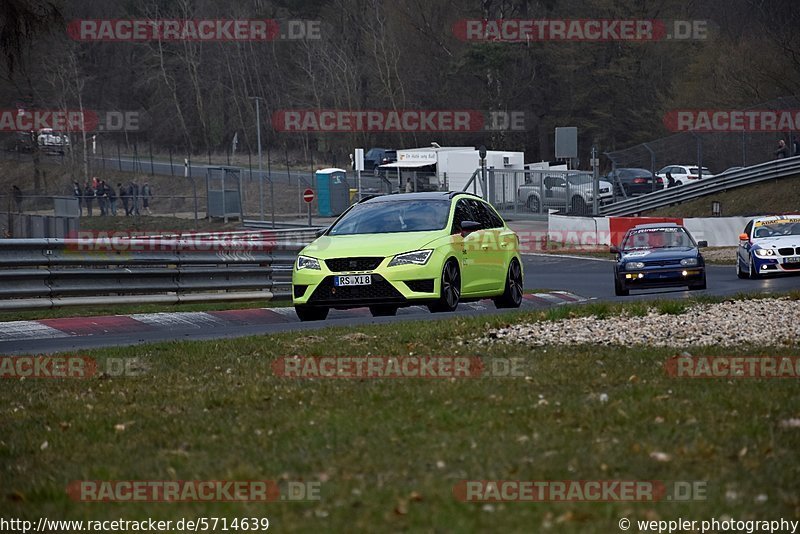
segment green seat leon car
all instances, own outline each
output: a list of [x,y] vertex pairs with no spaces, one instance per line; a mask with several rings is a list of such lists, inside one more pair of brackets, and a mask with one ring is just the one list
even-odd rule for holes
[[330,308],[344,309],[368,306],[373,316],[395,315],[399,306],[426,305],[433,312],[454,311],[460,302],[491,298],[499,309],[519,307],[523,297],[523,274],[518,237],[490,205],[479,197],[465,192],[427,192],[376,196],[352,205],[317,239],[302,250],[295,261],[292,276],[293,305],[301,321],[325,319]]

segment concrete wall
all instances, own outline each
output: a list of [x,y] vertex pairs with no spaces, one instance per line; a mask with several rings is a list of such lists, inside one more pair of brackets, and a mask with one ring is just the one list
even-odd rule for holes
[[617,241],[621,233],[633,226],[650,222],[662,222],[668,220],[683,224],[697,241],[704,240],[712,247],[735,246],[739,244],[738,236],[752,217],[671,218],[589,217],[566,216],[550,214],[548,218],[548,233],[551,241],[556,241],[569,245],[579,245],[588,246],[594,244],[608,246]]

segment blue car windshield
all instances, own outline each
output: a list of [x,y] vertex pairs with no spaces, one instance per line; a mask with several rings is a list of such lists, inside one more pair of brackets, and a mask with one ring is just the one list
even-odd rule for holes
[[641,250],[659,248],[690,248],[696,246],[689,234],[682,228],[645,228],[647,229],[632,230],[626,237],[622,247],[622,251]]
[[446,228],[451,205],[449,200],[424,200],[388,201],[373,201],[355,205],[349,212],[336,223],[332,227],[328,234],[332,236],[341,235],[370,234],[427,231],[440,230]]

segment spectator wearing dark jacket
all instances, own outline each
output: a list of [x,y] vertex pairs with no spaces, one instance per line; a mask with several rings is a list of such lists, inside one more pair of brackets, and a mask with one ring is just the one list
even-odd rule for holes
[[95,196],[95,191],[92,187],[91,183],[87,180],[84,187],[84,193],[83,197],[87,210],[87,214],[90,218],[92,215],[93,200]]
[[129,199],[129,194],[128,187],[124,186],[120,183],[117,184],[119,194],[119,198],[121,199],[125,212],[125,216],[130,216]]
[[778,149],[774,153],[777,159],[780,159],[789,157],[789,150],[784,140],[782,139],[778,141]]
[[79,216],[82,215],[83,203],[83,193],[82,189],[80,185],[77,181],[73,181],[72,189],[72,193],[74,197],[78,200],[79,212]]
[[107,198],[108,198],[110,210],[110,214],[113,216],[117,216],[117,195],[113,187],[109,185],[104,182],[104,186]]

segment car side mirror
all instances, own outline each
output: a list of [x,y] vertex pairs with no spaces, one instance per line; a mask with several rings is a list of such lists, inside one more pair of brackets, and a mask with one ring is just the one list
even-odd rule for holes
[[462,222],[460,226],[460,232],[463,238],[469,234],[480,229],[481,228],[481,224],[475,221],[466,220]]
[[315,233],[316,237],[318,238],[322,236],[327,230],[327,228],[321,228],[323,229],[318,229]]
[[618,247],[613,245],[611,246],[610,246],[609,250],[611,254],[617,254],[620,252]]
[[741,233],[739,236],[739,240],[742,241],[749,241],[749,238],[747,233]]
[[700,240],[702,241],[698,241],[697,244],[698,248],[703,248],[708,247],[708,242],[704,240]]

